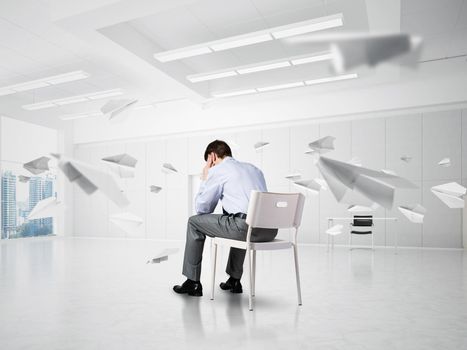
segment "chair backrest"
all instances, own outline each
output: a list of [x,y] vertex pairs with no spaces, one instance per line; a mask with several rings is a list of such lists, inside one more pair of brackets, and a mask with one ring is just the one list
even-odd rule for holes
[[305,198],[303,194],[299,193],[276,193],[252,191],[250,197],[249,205],[247,215],[246,222],[250,227],[265,228],[289,228],[293,227],[298,228],[301,223],[303,209]]
[[372,215],[354,215],[353,218],[353,226],[358,226],[365,227],[372,226],[373,224],[373,219]]

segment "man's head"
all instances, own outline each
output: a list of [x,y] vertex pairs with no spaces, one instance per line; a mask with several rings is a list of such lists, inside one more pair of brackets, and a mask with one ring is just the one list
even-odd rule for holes
[[220,140],[216,140],[208,144],[208,145],[205,151],[204,156],[205,161],[207,161],[210,154],[213,153],[216,155],[217,162],[218,162],[222,161],[225,157],[229,156],[231,157],[232,156],[232,152],[229,146],[226,142]]

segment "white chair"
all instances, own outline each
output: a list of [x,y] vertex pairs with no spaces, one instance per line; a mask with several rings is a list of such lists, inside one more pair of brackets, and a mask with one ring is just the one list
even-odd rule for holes
[[[300,226],[305,198],[303,194],[299,193],[276,193],[251,191],[251,195],[246,220],[248,226],[246,241],[241,241],[215,237],[212,241],[211,250],[212,273],[211,300],[214,299],[215,278],[217,251],[217,246],[220,245],[238,248],[246,250],[247,268],[247,280],[249,292],[249,311],[253,310],[252,298],[255,294],[256,260],[256,250],[273,250],[293,248],[294,256],[297,288],[298,304],[302,305],[298,262],[297,239],[298,227]],[[268,228],[272,229],[295,228],[295,230],[292,241],[275,239],[269,242],[250,242],[253,227],[254,228]]]

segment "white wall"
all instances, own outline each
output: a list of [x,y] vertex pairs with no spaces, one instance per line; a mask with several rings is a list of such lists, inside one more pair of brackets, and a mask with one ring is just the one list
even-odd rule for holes
[[[428,209],[423,226],[408,222],[396,209],[389,211],[378,209],[374,215],[381,216],[395,216],[399,218],[397,223],[376,224],[376,244],[383,246],[393,244],[395,231],[399,231],[399,244],[404,246],[449,247],[462,247],[462,211],[448,208],[429,191],[432,186],[452,181],[460,183],[467,177],[466,140],[467,111],[451,110],[447,111],[339,121],[286,126],[272,128],[266,126],[230,132],[222,131],[149,140],[76,145],[75,158],[102,166],[101,157],[126,152],[138,159],[136,178],[119,181],[132,202],[129,210],[144,219],[144,224],[132,235],[127,234],[108,222],[108,216],[121,210],[99,193],[87,197],[78,187],[74,191],[74,234],[81,236],[130,237],[184,240],[186,220],[190,213],[189,175],[198,174],[203,164],[203,154],[206,144],[216,138],[234,142],[241,147],[233,151],[236,158],[256,164],[264,171],[270,191],[296,191],[284,177],[287,173],[299,171],[306,178],[313,178],[319,175],[309,156],[304,154],[308,143],[320,137],[331,135],[336,137],[335,150],[328,156],[345,161],[358,156],[365,166],[378,169],[390,169],[418,184],[420,189],[397,192],[395,205],[420,203]],[[327,226],[326,216],[349,216],[345,206],[337,203],[328,190],[317,196],[308,195],[300,238],[302,242],[323,243],[327,240],[324,231]],[[161,172],[160,167],[165,161],[173,164],[180,172],[175,175],[168,175]],[[253,144],[261,140],[272,143],[269,147],[258,153],[253,150]],[[451,157],[452,166],[448,168],[438,167],[437,162],[445,157]],[[149,188],[152,184],[162,186],[163,190],[158,194],[150,193]],[[406,154],[414,157],[410,163],[401,162],[400,157]],[[347,236],[337,237],[337,243],[346,243]]]

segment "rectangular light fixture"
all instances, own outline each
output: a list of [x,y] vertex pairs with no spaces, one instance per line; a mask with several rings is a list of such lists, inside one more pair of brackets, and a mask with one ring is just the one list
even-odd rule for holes
[[252,94],[257,92],[256,89],[246,89],[244,90],[239,90],[231,92],[221,93],[214,93],[212,96],[217,98],[224,97],[240,96],[241,95]]
[[321,53],[323,54],[319,54],[311,56],[306,56],[299,58],[291,59],[292,66],[293,65],[299,65],[317,62],[323,61],[330,60],[332,59],[332,55],[329,53]]
[[307,85],[313,85],[325,83],[351,79],[357,78],[358,76],[355,72],[351,74],[342,75],[336,76],[323,78],[310,80],[305,81],[306,86]]
[[122,95],[123,91],[120,89],[112,89],[114,90],[109,90],[80,95],[67,97],[67,98],[58,99],[36,103],[24,105],[21,107],[26,110],[36,110],[54,107],[70,104],[89,101],[100,99],[112,96]]
[[204,54],[231,49],[288,37],[341,26],[343,25],[343,14],[339,13],[333,15],[317,18],[310,20],[253,32],[246,34],[228,37],[223,39],[202,43],[173,50],[169,50],[153,54],[154,58],[164,63]]
[[260,92],[264,92],[277,90],[289,88],[300,87],[305,85],[304,82],[300,81],[300,82],[289,83],[277,85],[270,86],[257,88],[258,91]]
[[240,69],[236,69],[239,74],[246,74],[263,71],[276,69],[285,67],[289,67],[291,65],[289,61],[285,61],[281,62],[278,62],[269,64],[252,66],[252,67]]
[[255,36],[246,35],[242,37],[237,39],[233,38],[226,39],[225,41],[210,45],[210,48],[214,51],[221,51],[228,50],[234,48],[245,46],[273,40],[273,39],[269,33],[264,33],[266,34],[254,35]]
[[29,81],[22,83],[8,86],[0,88],[0,96],[12,94],[19,92],[27,91],[59,84],[78,80],[87,78],[91,75],[83,71],[74,71],[72,72],[66,73]]
[[97,112],[91,112],[93,113],[88,113],[74,114],[64,115],[60,117],[60,119],[66,121],[80,119],[86,118],[93,117],[103,116],[103,113]]
[[213,51],[208,47],[203,47],[190,47],[181,49],[166,51],[159,53],[154,54],[154,58],[158,60],[163,63],[171,61],[178,60],[190,57],[211,53]]
[[297,35],[307,34],[308,33],[328,29],[338,27],[343,25],[343,17],[342,13],[333,15],[319,18],[301,22],[296,23],[277,28],[271,31],[272,36],[276,39],[280,39]]
[[218,79],[237,75],[237,72],[233,71],[224,71],[224,72],[205,74],[199,75],[195,75],[187,76],[188,80],[193,83],[205,81]]

